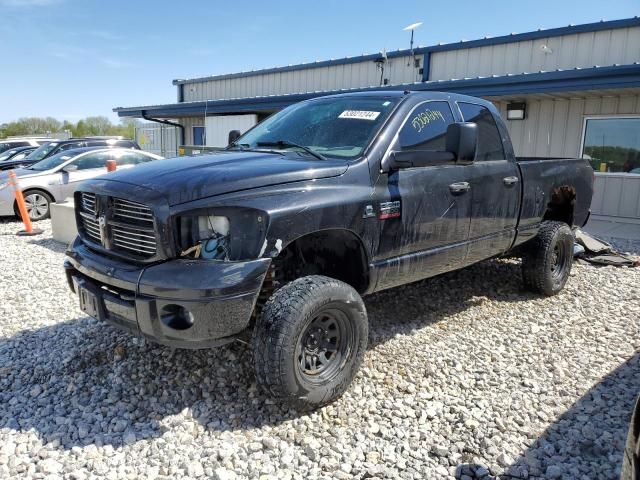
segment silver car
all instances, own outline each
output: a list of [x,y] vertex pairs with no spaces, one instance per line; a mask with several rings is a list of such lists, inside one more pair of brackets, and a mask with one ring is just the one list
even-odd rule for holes
[[[28,167],[14,170],[18,179],[19,187],[23,192],[28,213],[32,220],[40,220],[49,217],[50,211],[49,206],[51,202],[61,201],[71,196],[78,185],[83,181],[105,174],[107,160],[116,160],[117,168],[130,168],[140,163],[164,158],[157,155],[138,150],[119,148],[81,148],[61,152],[45,159]],[[8,171],[2,171],[0,175],[0,216],[11,216],[17,214],[14,189],[8,186]]]

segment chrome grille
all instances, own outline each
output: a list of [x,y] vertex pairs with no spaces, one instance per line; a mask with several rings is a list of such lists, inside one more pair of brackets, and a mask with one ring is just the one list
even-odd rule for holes
[[153,226],[153,216],[150,209],[144,205],[134,202],[117,198],[113,198],[114,218],[122,220],[125,222],[133,222],[147,225],[151,227]]
[[85,192],[80,192],[79,197],[79,225],[81,233],[85,240],[100,245],[105,249],[115,251],[140,258],[149,258],[154,256],[157,250],[153,214],[150,208],[139,203],[119,198],[103,196]]
[[93,217],[85,212],[80,213],[81,216],[82,228],[89,239],[97,243],[101,243],[100,228],[97,220]]
[[153,256],[156,251],[156,244],[155,237],[152,231],[151,232],[134,227],[130,227],[118,224],[111,227],[111,232],[113,237],[112,242],[115,247],[123,249],[147,256]]
[[91,193],[82,192],[81,195],[81,199],[83,211],[94,214],[94,216],[96,212],[95,195]]

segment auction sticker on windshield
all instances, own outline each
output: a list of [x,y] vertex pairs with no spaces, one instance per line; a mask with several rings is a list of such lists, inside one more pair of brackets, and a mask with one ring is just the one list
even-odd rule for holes
[[344,110],[339,116],[339,118],[358,119],[369,120],[373,121],[379,116],[380,112],[372,111],[348,110]]

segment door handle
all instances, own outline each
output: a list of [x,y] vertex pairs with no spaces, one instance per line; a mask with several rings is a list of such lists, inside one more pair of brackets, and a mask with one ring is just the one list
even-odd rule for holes
[[457,183],[450,184],[449,187],[450,192],[455,195],[462,194],[463,194],[469,191],[471,187],[469,183],[467,182],[455,182]]
[[510,176],[503,178],[503,181],[504,185],[509,187],[514,185],[515,184],[519,181],[519,178],[516,176]]

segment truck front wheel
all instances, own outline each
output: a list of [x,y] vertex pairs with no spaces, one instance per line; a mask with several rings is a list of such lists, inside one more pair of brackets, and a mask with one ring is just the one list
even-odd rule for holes
[[548,221],[543,223],[536,237],[525,246],[522,262],[523,278],[525,286],[531,290],[549,296],[555,295],[560,292],[566,283],[570,274],[573,258],[573,248],[574,238],[570,227],[565,223],[553,221]]
[[368,339],[368,322],[365,306],[359,294],[348,284],[325,276],[313,275],[297,279],[277,290],[265,305],[253,333],[253,356],[257,382],[271,395],[287,402],[299,410],[306,410],[321,407],[341,396],[351,383],[363,359]]

